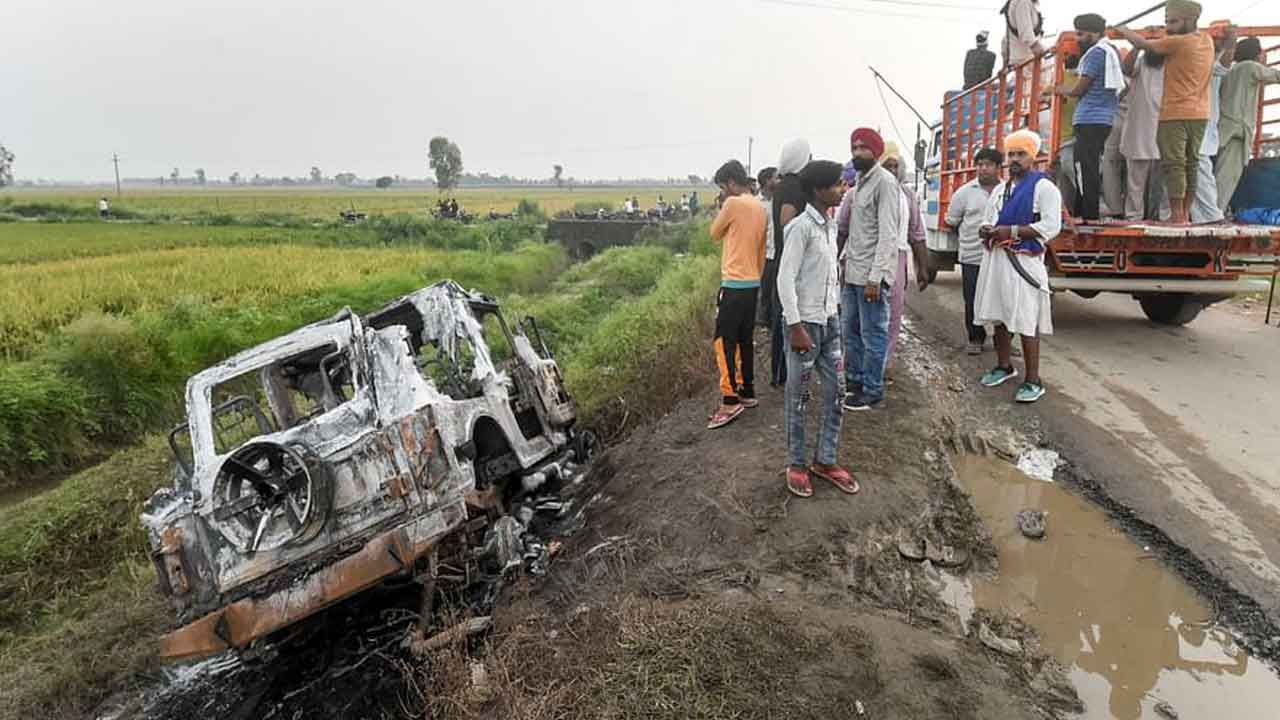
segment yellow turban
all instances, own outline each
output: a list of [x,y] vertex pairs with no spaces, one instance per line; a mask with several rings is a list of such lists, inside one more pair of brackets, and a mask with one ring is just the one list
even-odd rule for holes
[[1167,14],[1186,19],[1198,19],[1202,11],[1202,6],[1198,3],[1191,0],[1170,0],[1167,4]]
[[1041,147],[1042,141],[1038,133],[1027,129],[1023,129],[1010,134],[1005,137],[1003,143],[1006,154],[1011,151],[1018,150],[1025,152],[1033,157],[1037,156]]
[[882,164],[891,158],[897,159],[901,165],[902,159],[901,152],[898,144],[894,141],[887,141],[885,144],[883,153],[879,159],[880,163]]

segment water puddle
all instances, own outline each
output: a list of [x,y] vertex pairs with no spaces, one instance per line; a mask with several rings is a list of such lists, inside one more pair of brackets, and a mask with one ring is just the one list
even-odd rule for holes
[[[957,457],[956,470],[998,545],[999,578],[948,578],[943,593],[967,624],[975,607],[1001,610],[1019,617],[1037,630],[1044,649],[1072,669],[1069,674],[1087,708],[1082,718],[1128,720],[1163,718],[1154,709],[1159,702],[1169,703],[1181,718],[1271,718],[1280,699],[1280,677],[1236,645],[1228,632],[1213,626],[1214,612],[1181,580],[1112,525],[1095,506],[1051,483],[1030,477],[1014,466],[988,457]],[[1041,541],[1028,540],[1019,533],[1015,515],[1025,508],[1047,511],[1047,536]]]

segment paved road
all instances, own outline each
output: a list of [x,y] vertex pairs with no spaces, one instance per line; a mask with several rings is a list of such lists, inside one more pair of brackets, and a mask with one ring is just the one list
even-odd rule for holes
[[[1261,306],[1245,313],[1238,305],[1210,307],[1187,327],[1171,328],[1149,322],[1131,297],[1107,293],[1088,300],[1066,293],[1054,296],[1055,335],[1045,340],[1041,373],[1052,394],[1036,407],[1054,431],[1072,436],[1057,439],[1104,487],[1109,494],[1200,557],[1231,584],[1260,603],[1275,623],[1280,620],[1280,491],[1280,328],[1264,326]],[[925,294],[911,294],[908,305],[936,331],[949,332],[959,349],[962,339],[962,303],[958,273],[943,273]],[[993,365],[993,354],[987,353],[979,363],[966,359],[976,367]]]

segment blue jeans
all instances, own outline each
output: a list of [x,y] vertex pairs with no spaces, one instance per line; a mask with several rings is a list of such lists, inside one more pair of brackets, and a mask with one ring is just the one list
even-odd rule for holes
[[844,394],[843,373],[843,358],[839,317],[832,315],[825,324],[803,323],[814,346],[808,352],[799,353],[787,346],[787,376],[785,388],[785,414],[788,450],[788,461],[791,466],[804,467],[808,465],[805,438],[805,410],[810,397],[810,384],[814,370],[818,372],[821,388],[821,407],[815,462],[824,465],[835,464],[842,423],[841,400]]
[[884,370],[889,336],[890,304],[891,289],[882,282],[879,301],[869,302],[865,299],[863,286],[847,284],[843,287],[841,310],[843,325],[846,386],[855,390],[861,388],[864,397],[869,400],[881,400],[884,395]]

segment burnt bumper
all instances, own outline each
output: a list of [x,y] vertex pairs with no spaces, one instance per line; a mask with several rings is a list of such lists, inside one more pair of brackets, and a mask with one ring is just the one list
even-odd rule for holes
[[416,561],[430,552],[442,538],[466,520],[466,511],[463,502],[459,501],[404,525],[375,536],[358,551],[300,579],[294,584],[269,594],[240,600],[229,604],[161,637],[159,644],[159,656],[168,660],[194,659],[232,649],[243,649],[256,640],[284,628],[344,599],[376,585],[389,576],[412,569]]

